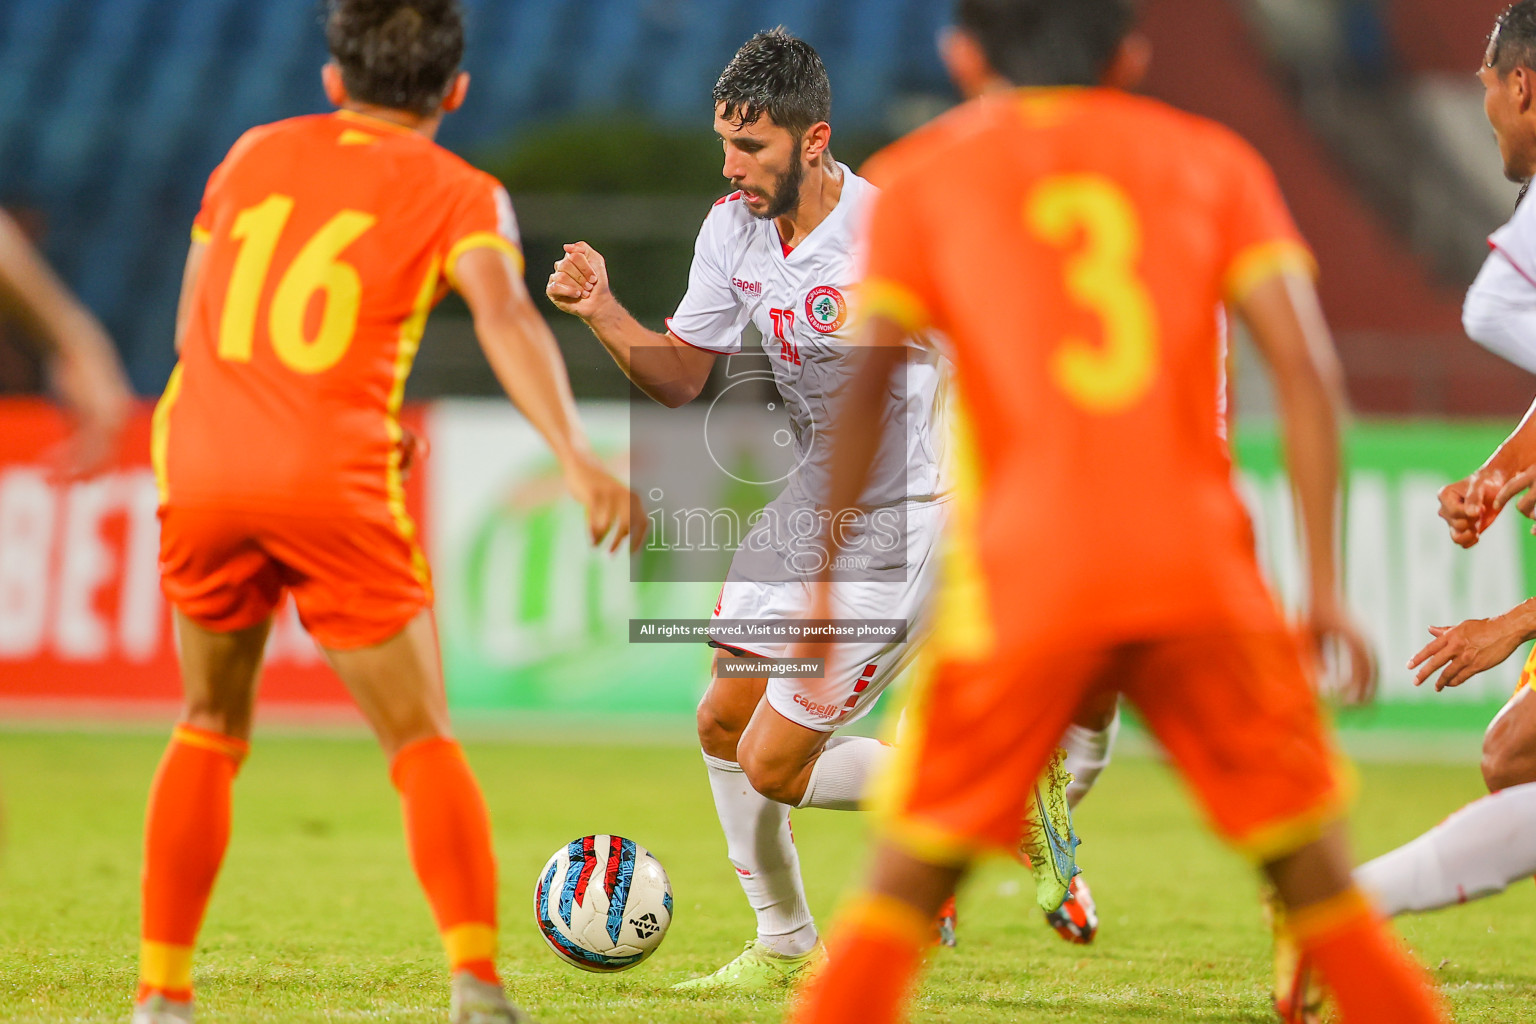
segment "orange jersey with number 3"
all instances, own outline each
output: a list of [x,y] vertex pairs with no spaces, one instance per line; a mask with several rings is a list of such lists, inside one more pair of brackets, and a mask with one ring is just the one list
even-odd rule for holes
[[164,506],[259,508],[313,515],[339,513],[403,517],[397,412],[428,313],[452,284],[455,261],[470,248],[505,250],[522,269],[512,205],[498,182],[424,137],[388,122],[344,111],[281,121],[246,132],[210,178],[192,235],[207,248],[194,289],[179,362],[156,414],[154,453]]
[[868,175],[883,189],[871,214],[864,309],[915,331],[935,327],[950,339],[957,375],[963,451],[968,451],[958,508],[950,594],[971,597],[950,607],[962,635],[984,628],[986,607],[1036,631],[1102,644],[1191,628],[1274,628],[1279,620],[1257,572],[1249,521],[1233,487],[1221,422],[1222,306],[1279,269],[1313,267],[1267,165],[1249,146],[1223,127],[1154,101],[1106,89],[1019,90],[968,103],[872,160]]

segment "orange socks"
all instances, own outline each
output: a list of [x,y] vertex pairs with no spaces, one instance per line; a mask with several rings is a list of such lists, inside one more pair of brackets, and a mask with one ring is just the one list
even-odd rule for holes
[[191,967],[193,948],[228,841],[232,784],[249,745],[238,739],[183,724],[176,726],[153,783],[147,812],[142,889],[141,962],[138,999],[158,992],[173,1000],[191,1000]]
[[1288,926],[1302,953],[1316,965],[1335,1000],[1342,1024],[1439,1024],[1451,1018],[1428,976],[1410,957],[1358,889],[1352,889],[1319,904],[1290,913]]
[[[153,784],[147,813],[142,895],[143,910],[139,1000],[157,992],[173,1000],[190,1000],[192,951],[229,838],[232,783],[249,746],[243,741],[183,724],[176,727]],[[457,743],[442,737],[411,744],[397,754],[390,773],[402,799],[411,858],[438,923],[453,971],[468,970],[486,982],[498,982],[494,964],[496,949],[496,873],[488,820],[481,793]]]
[[432,909],[453,971],[466,970],[489,983],[499,983],[494,964],[496,952],[496,870],[488,818],[481,792],[457,742],[441,737],[415,742],[398,752],[391,767],[391,777],[401,796],[411,859]]
[[795,1024],[843,1024],[857,1020],[861,1024],[892,1024],[902,1019],[904,1004],[922,960],[924,950],[932,942],[933,922],[909,905],[888,895],[861,894],[840,914],[827,943],[829,959],[813,973],[789,1019]]

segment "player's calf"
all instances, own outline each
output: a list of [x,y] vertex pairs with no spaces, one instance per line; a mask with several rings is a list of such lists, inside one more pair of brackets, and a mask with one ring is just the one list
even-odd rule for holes
[[1406,912],[1420,912],[1463,903],[1504,891],[1510,884],[1536,874],[1536,784],[1524,784],[1503,789],[1461,808],[1425,834],[1355,869],[1355,880],[1372,897],[1378,909],[1390,917]]
[[[756,709],[766,685],[766,679],[761,677],[722,677],[716,676],[706,690],[696,710],[696,728],[701,748],[707,756],[733,762],[738,758],[737,746]],[[716,659],[731,657],[720,653]]]

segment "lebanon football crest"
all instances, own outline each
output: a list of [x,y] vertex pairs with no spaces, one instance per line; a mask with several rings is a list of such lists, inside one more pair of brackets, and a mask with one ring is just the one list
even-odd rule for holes
[[817,332],[825,334],[834,332],[843,326],[847,318],[847,303],[840,291],[833,286],[818,286],[809,292],[806,299],[805,308],[807,323]]

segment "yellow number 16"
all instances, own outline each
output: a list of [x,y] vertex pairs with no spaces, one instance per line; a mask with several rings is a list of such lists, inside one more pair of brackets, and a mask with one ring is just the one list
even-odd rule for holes
[[[356,331],[362,288],[357,268],[340,260],[338,256],[374,225],[376,216],[345,209],[326,222],[302,247],[278,282],[268,312],[268,328],[275,354],[284,365],[297,372],[315,375],[332,367],[343,357]],[[220,359],[248,363],[252,357],[258,304],[264,290],[279,241],[295,204],[290,196],[275,194],[239,213],[233,225],[230,237],[241,243],[228,286],[221,319],[217,350]],[[318,332],[309,338],[305,323],[310,302],[318,290],[325,294]]]
[[1141,254],[1141,231],[1137,212],[1122,187],[1102,174],[1071,174],[1049,178],[1036,187],[1026,201],[1024,215],[1027,226],[1038,239],[1060,249],[1082,240],[1065,264],[1065,287],[1071,299],[1098,316],[1104,337],[1099,345],[1074,335],[1063,339],[1052,357],[1051,372],[1056,383],[1076,404],[1095,414],[1118,414],[1138,402],[1153,385],[1158,361],[1158,326],[1154,302],[1136,267]]

